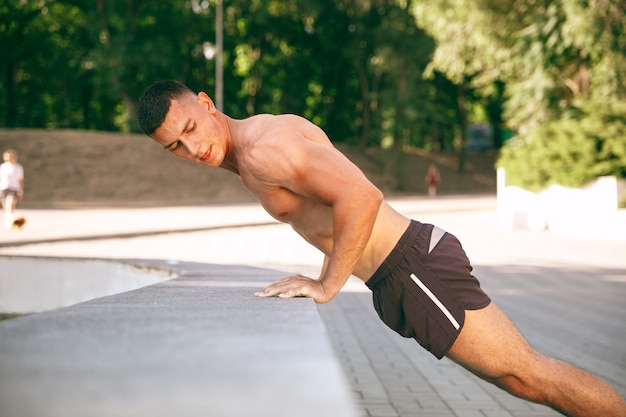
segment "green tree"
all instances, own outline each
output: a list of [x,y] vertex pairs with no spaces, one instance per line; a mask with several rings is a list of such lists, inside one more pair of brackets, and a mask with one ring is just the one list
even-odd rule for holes
[[614,176],[626,178],[626,104],[616,101],[608,103],[585,103],[579,108],[573,107],[563,118],[545,124],[532,132],[528,141],[525,137],[517,138],[508,146],[503,149],[502,155],[498,163],[507,169],[507,183],[531,190],[538,191],[552,184],[558,184],[571,187],[580,187],[600,176]]
[[4,123],[9,127],[19,126],[19,115],[26,111],[19,99],[25,89],[24,85],[34,75],[24,71],[24,67],[31,56],[37,53],[42,43],[47,45],[48,33],[43,23],[44,17],[37,1],[8,0],[0,4],[0,51],[3,58],[0,62],[4,76],[0,83],[0,90],[5,92],[3,107]]
[[504,108],[506,122],[530,143],[533,131],[543,125],[560,119],[574,104],[592,100],[617,101],[624,99],[626,74],[625,56],[626,44],[624,30],[624,3],[619,0],[565,0],[561,2],[539,1],[527,1],[523,2],[486,0],[437,0],[417,3],[413,8],[418,24],[434,37],[437,45],[430,70],[439,70],[464,90],[464,86],[469,85],[491,100],[489,113],[494,120],[498,106]]
[[470,1],[460,0],[442,0],[416,3],[412,9],[418,25],[434,38],[436,46],[432,59],[424,75],[431,78],[437,70],[446,76],[456,87],[457,134],[459,138],[458,157],[458,170],[463,172],[466,159],[467,137],[467,128],[469,124],[468,107],[486,97],[485,107],[491,123],[495,127],[494,136],[496,146],[500,145],[503,101],[504,98],[502,76],[500,69],[509,57],[508,51],[501,47],[493,31],[494,22],[490,19],[490,14],[484,12],[480,7],[481,0]]
[[[261,112],[276,113],[291,112],[301,114],[323,127],[334,141],[344,141],[364,147],[391,144],[395,157],[400,158],[403,146],[422,146],[434,149],[448,149],[454,140],[450,120],[456,116],[450,110],[456,90],[439,71],[431,81],[420,77],[433,51],[433,40],[416,26],[410,13],[411,3],[392,0],[323,0],[315,3],[305,0],[232,0],[224,4],[224,53],[225,111],[235,117],[244,117]],[[8,0],[0,5],[0,44],[8,59],[0,62],[5,77],[0,82],[0,126],[62,127],[125,131],[137,129],[134,120],[136,102],[143,89],[158,79],[173,78],[183,81],[193,89],[213,93],[215,62],[206,56],[214,42],[215,17],[214,0],[177,2],[142,2],[135,0]],[[391,164],[401,172],[401,158]]]
[[89,23],[90,35],[95,46],[90,52],[89,57],[95,69],[94,88],[101,93],[117,98],[117,103],[112,110],[115,125],[121,130],[131,130],[137,98],[149,82],[162,78],[175,78],[196,87],[197,82],[191,78],[192,68],[205,66],[205,59],[201,49],[204,40],[214,37],[208,8],[194,2],[143,2],[131,0],[98,0],[92,8],[92,2],[84,2],[84,9]]

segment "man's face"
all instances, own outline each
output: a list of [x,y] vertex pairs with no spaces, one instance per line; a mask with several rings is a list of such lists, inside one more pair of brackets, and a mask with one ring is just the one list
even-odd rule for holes
[[152,138],[167,150],[176,156],[200,164],[216,167],[222,163],[225,155],[224,128],[220,121],[219,115],[209,97],[205,93],[201,93],[197,96],[190,94],[178,100],[172,100],[169,111],[160,127],[153,133]]

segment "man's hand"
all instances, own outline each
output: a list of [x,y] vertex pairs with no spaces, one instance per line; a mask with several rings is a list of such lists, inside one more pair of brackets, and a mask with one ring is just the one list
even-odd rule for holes
[[316,303],[323,304],[328,302],[333,297],[327,295],[320,280],[313,279],[300,275],[289,276],[271,284],[262,290],[255,293],[256,297],[270,297],[277,296],[281,298],[304,297],[313,298]]

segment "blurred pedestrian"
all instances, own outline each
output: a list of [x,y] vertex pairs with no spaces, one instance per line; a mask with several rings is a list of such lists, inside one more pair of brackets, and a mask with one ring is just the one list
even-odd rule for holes
[[3,162],[0,166],[0,199],[3,209],[6,228],[10,229],[14,227],[14,222],[18,221],[16,226],[21,228],[24,222],[23,218],[15,218],[14,213],[17,203],[22,199],[24,191],[24,171],[22,165],[18,163],[18,156],[16,151],[12,149],[4,150],[3,157]]
[[441,179],[440,174],[437,168],[434,164],[430,164],[427,173],[425,177],[425,182],[428,188],[428,196],[433,197],[437,195],[437,187]]

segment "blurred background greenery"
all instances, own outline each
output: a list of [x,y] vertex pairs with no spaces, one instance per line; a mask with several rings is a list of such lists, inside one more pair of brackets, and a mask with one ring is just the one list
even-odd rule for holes
[[[323,127],[333,141],[362,149],[387,148],[400,179],[407,148],[454,155],[459,173],[465,170],[468,152],[490,150],[495,154],[507,143],[497,164],[507,167],[509,182],[534,189],[565,179],[573,187],[602,174],[626,178],[626,24],[624,0],[254,0],[223,0],[223,46],[224,112],[239,119],[258,113],[297,113]],[[159,1],[135,0],[3,0],[0,4],[0,128],[80,129],[136,133],[135,106],[143,90],[156,80],[167,78],[180,80],[196,91],[215,92],[216,0],[181,0]]]

